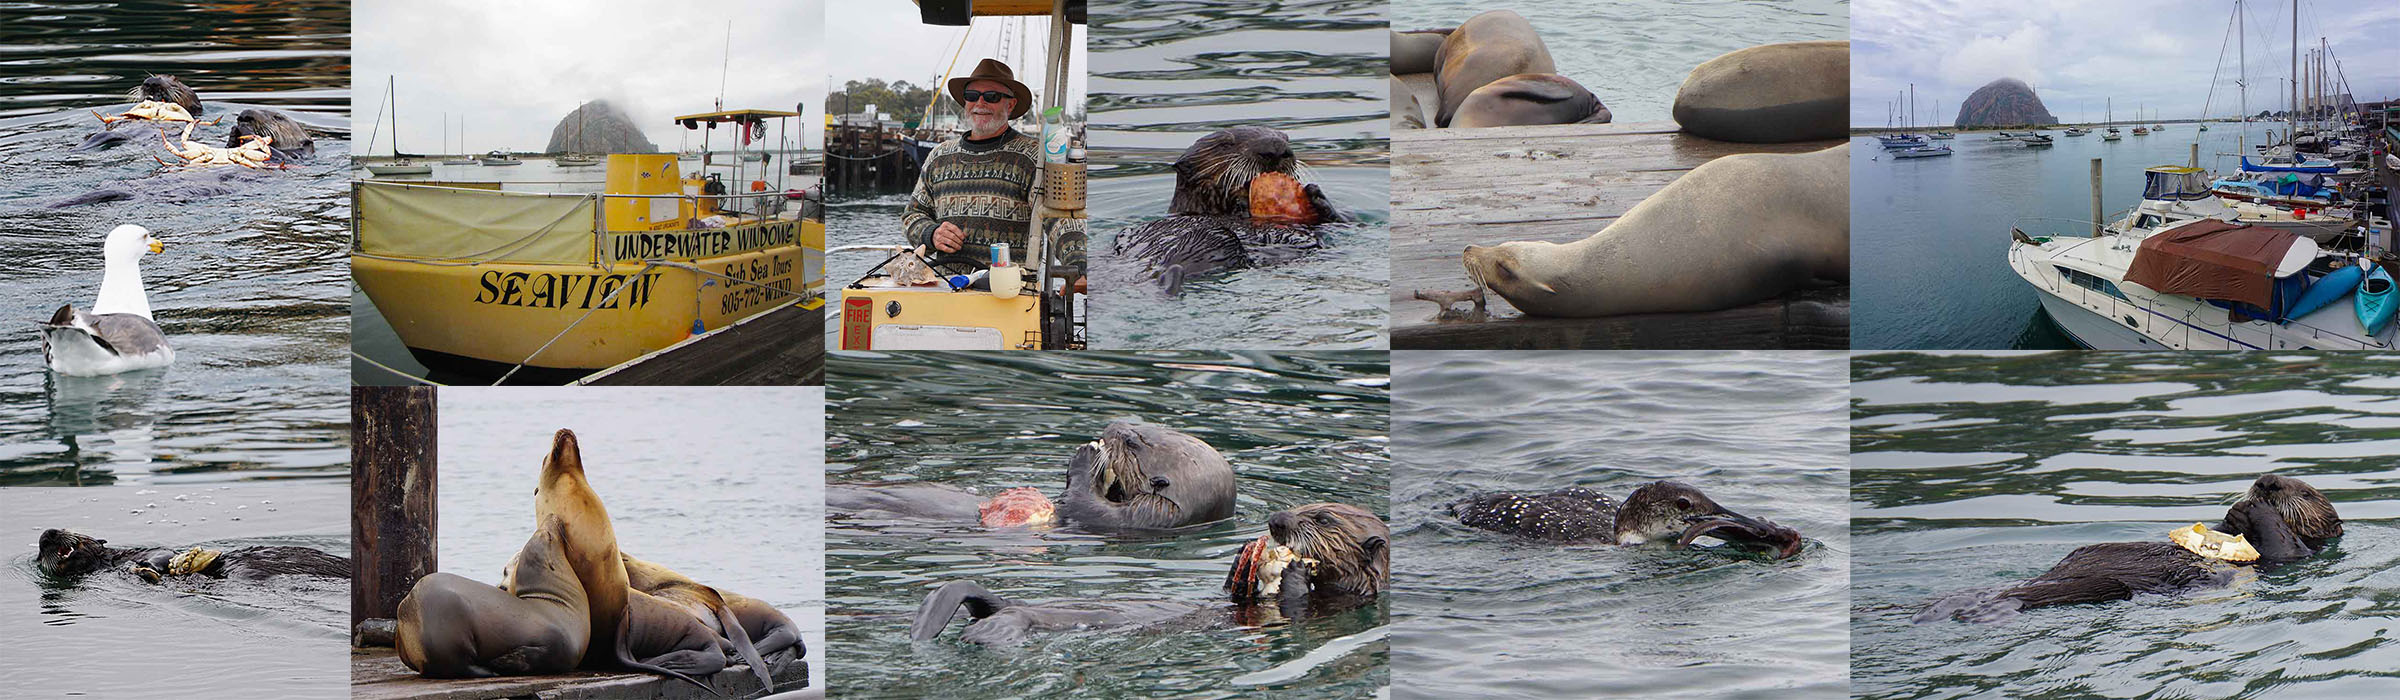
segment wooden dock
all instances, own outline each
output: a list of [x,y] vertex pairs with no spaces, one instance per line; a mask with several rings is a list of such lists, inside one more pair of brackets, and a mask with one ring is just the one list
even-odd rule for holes
[[1522,240],[1568,243],[1590,236],[1689,170],[1716,158],[1745,153],[1802,153],[1841,145],[1843,139],[1781,144],[1745,144],[1716,141],[1682,134],[1672,122],[1393,131],[1392,138],[1391,340],[1393,349],[1544,348],[1849,348],[1849,289],[1809,290],[1747,307],[1706,313],[1637,315],[1594,319],[1531,318],[1490,294],[1490,315],[1481,320],[1439,318],[1437,304],[1413,298],[1416,291],[1471,289],[1460,259],[1464,247]]
[[788,304],[780,308],[748,317],[731,325],[679,343],[582,378],[575,383],[585,385],[822,385],[824,376],[824,310],[796,304]]
[[[429,679],[407,668],[390,648],[354,648],[350,671],[352,700],[489,700],[530,698],[542,700],[713,700],[754,696],[761,688],[757,678],[746,665],[736,665],[704,680],[723,693],[722,697],[677,679],[653,674],[587,671],[541,676],[517,676],[474,679]],[[778,692],[798,690],[811,684],[807,663],[786,653],[768,661]]]

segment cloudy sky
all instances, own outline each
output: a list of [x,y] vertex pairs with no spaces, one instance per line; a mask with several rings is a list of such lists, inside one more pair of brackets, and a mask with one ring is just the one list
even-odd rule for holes
[[[665,0],[511,0],[355,0],[353,7],[353,116],[362,153],[383,103],[386,77],[397,77],[400,143],[414,153],[460,152],[441,148],[446,112],[454,144],[462,115],[466,122],[465,153],[503,149],[538,151],[546,146],[553,126],[586,99],[607,98],[627,113],[653,142],[670,151],[679,148],[685,131],[671,122],[672,116],[711,111],[722,84],[726,107],[789,110],[806,103],[806,118],[788,124],[795,136],[806,134],[809,147],[821,144],[821,102],[826,80],[823,0],[712,0],[708,3]],[[392,128],[388,114],[374,152],[389,154]],[[726,68],[728,20],[731,24],[730,70]]]
[[[831,56],[838,57],[828,69],[834,89],[853,79],[877,78],[889,81],[906,80],[918,86],[933,84],[949,67],[954,53],[959,52],[961,36],[971,28],[921,24],[916,4],[907,0],[842,0],[829,6],[828,26],[835,27],[826,45]],[[971,70],[982,57],[1001,58],[1037,96],[1044,93],[1043,67],[1045,60],[1049,21],[1047,17],[976,19],[963,53],[957,53],[957,73]],[[1083,42],[1088,30],[1083,25],[1072,25],[1074,34],[1070,59],[1073,70],[1066,104],[1080,103],[1086,93],[1088,60]],[[998,55],[1003,36],[1010,45],[1008,57]]]
[[[1852,120],[1856,125],[1884,125],[1887,102],[1914,82],[1921,123],[1952,123],[1959,103],[1976,89],[2002,76],[2031,82],[2050,113],[2066,121],[2102,120],[2106,99],[2113,98],[2118,119],[2131,120],[2135,109],[2146,106],[2157,119],[2196,118],[2206,107],[2210,117],[2231,115],[2240,99],[2235,84],[2237,43],[2229,28],[2233,20],[2233,0],[1856,0],[1852,5]],[[2361,102],[2400,97],[2400,2],[2388,0],[2301,0],[2299,17],[2303,52],[2324,37]],[[2249,113],[2278,106],[2288,87],[2292,24],[2291,1],[2255,0],[2246,3]],[[2213,105],[2209,94],[2222,47],[2224,67]]]

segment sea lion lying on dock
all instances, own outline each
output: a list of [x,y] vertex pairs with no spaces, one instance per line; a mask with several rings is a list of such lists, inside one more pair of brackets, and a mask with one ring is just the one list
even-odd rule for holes
[[[1391,33],[1391,74],[1433,73],[1437,102],[1431,125],[1446,128],[1609,122],[1613,116],[1595,95],[1572,79],[1559,75],[1550,53],[1531,23],[1510,10],[1492,10],[1477,15],[1455,28]],[[1422,122],[1415,114],[1394,112],[1399,120]]]
[[1813,41],[1762,45],[1728,53],[1697,66],[1680,87],[1673,106],[1673,118],[1688,133],[1717,140],[1756,143],[1775,143],[1846,138],[1848,128],[1849,68],[1850,47],[1848,41]]
[[563,673],[577,668],[590,642],[590,601],[567,559],[565,522],[548,518],[508,566],[499,588],[440,571],[420,578],[399,605],[393,646],[404,665],[429,678],[462,678]]
[[1625,547],[1667,541],[1678,547],[1689,547],[1702,536],[1718,539],[1733,547],[1762,551],[1779,560],[1799,554],[1805,542],[1797,532],[1768,521],[1739,514],[1718,504],[1697,489],[1677,482],[1658,481],[1636,488],[1620,506],[1606,495],[1587,488],[1571,487],[1540,494],[1513,492],[1482,493],[1450,503],[1448,510],[1459,522],[1472,527],[1550,542],[1608,542]]
[[259,580],[279,575],[300,575],[347,579],[353,574],[350,559],[308,547],[288,546],[258,546],[216,550],[195,547],[179,550],[164,548],[120,548],[107,546],[107,541],[61,529],[46,529],[38,539],[37,568],[46,575],[63,578],[81,576],[105,568],[118,568],[154,584],[170,577],[201,577],[219,579]]
[[1300,188],[1306,206],[1288,205],[1284,208],[1307,210],[1306,225],[1281,224],[1252,218],[1252,182],[1270,172],[1297,179],[1304,173],[1283,132],[1268,127],[1244,126],[1219,130],[1196,140],[1175,162],[1176,182],[1168,216],[1124,229],[1114,237],[1114,250],[1121,259],[1140,262],[1169,295],[1179,295],[1186,279],[1219,270],[1270,265],[1291,260],[1319,247],[1321,232],[1312,224],[1354,220],[1334,206],[1318,185],[1308,183]]
[[2124,600],[2141,593],[2173,593],[2229,582],[2241,565],[2269,570],[2322,553],[2342,532],[2341,519],[2330,501],[2313,487],[2297,479],[2270,473],[2259,476],[2214,530],[2241,536],[2255,548],[2256,559],[2240,562],[2203,556],[2163,536],[2155,541],[2104,543],[2077,548],[2040,576],[2009,586],[1966,590],[1942,596],[1912,618],[1917,624],[1952,619],[1971,622],[2000,622],[2013,618],[2022,610],[2055,605]]
[[[1203,628],[1237,624],[1253,616],[1244,608],[1270,605],[1289,618],[1328,613],[1364,605],[1389,588],[1388,525],[1366,510],[1345,504],[1317,503],[1278,512],[1269,517],[1269,533],[1243,547],[1224,585],[1236,604],[1227,607],[1167,601],[1069,601],[1035,604],[1008,599],[972,581],[945,582],[926,598],[913,618],[910,633],[913,642],[937,639],[963,607],[971,618],[958,638],[977,644],[1016,645],[1033,634],[1082,628],[1181,627]],[[1278,560],[1268,561],[1270,551],[1286,555]]]

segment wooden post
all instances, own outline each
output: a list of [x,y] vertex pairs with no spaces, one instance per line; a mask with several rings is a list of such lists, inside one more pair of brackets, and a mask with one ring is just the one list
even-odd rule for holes
[[395,617],[397,606],[418,579],[437,570],[436,544],[436,395],[434,387],[353,387],[351,408],[353,459],[352,553],[355,571],[352,584],[351,626],[367,619]]
[[2198,146],[2197,142],[2190,144],[2189,167],[2197,168],[2197,152]]
[[2091,163],[2091,203],[2092,237],[2097,238],[2102,235],[2103,227],[2101,220],[2103,215],[2102,208],[2102,158],[2092,158]]

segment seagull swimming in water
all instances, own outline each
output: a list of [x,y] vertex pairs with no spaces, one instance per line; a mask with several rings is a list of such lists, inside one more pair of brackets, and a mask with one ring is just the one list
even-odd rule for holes
[[140,275],[139,258],[146,253],[162,252],[163,244],[140,225],[120,225],[110,232],[103,247],[104,270],[98,298],[89,312],[77,309],[70,304],[61,306],[41,328],[46,365],[60,375],[95,376],[168,366],[175,358],[160,329],[154,322]]

